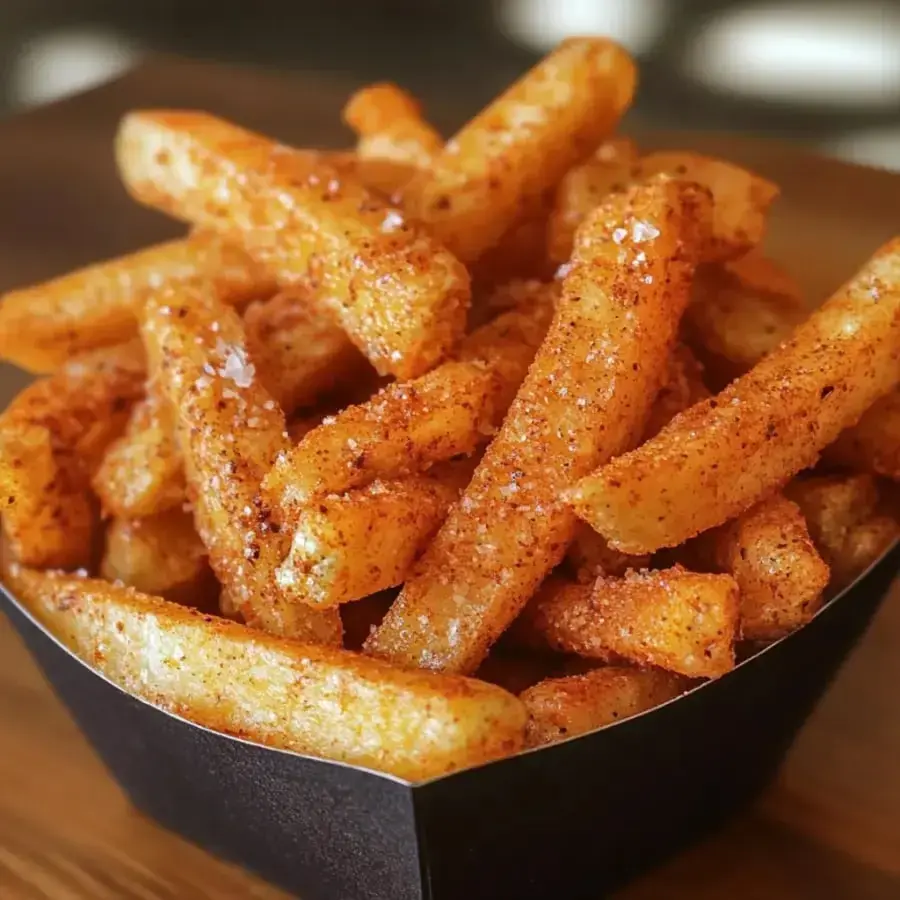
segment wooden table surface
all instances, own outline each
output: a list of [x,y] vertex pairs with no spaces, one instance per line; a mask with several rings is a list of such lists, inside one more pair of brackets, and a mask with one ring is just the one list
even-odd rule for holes
[[[895,900],[900,897],[900,710],[895,700],[900,682],[900,590],[894,590],[871,629],[804,730],[776,782],[755,807],[716,836],[624,891],[624,900],[805,900]],[[130,106],[163,104],[212,108],[287,139],[331,145],[345,138],[335,115],[348,85],[313,75],[287,81],[271,75],[250,75],[171,60],[160,60],[99,91],[0,125],[0,288],[49,276],[93,259],[121,252],[175,232],[167,222],[130,204],[113,175],[110,138],[117,115]],[[63,900],[219,898],[278,898],[286,896],[164,831],[133,810],[95,758],[41,678],[6,622],[0,624],[0,898]],[[858,173],[836,183],[811,166],[787,160],[780,172],[809,203],[808,221],[819,222],[814,204],[821,195],[860,207],[861,225],[848,230],[848,256],[857,261],[900,220],[900,192]],[[830,285],[838,274],[812,238],[800,252],[813,280]],[[444,121],[455,121],[462,111],[444,109]],[[777,153],[768,160],[777,169]]]

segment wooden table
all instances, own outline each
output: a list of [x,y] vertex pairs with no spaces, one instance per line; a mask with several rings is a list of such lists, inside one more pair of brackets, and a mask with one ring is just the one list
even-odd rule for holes
[[[623,892],[624,900],[763,900],[896,900],[900,895],[900,710],[895,700],[900,677],[900,592],[896,590],[798,741],[776,783],[755,808],[715,837]],[[331,144],[344,138],[335,116],[348,85],[312,75],[288,81],[269,75],[249,75],[164,59],[148,65],[112,86],[0,126],[0,288],[48,276],[92,259],[121,252],[174,232],[170,224],[130,204],[114,178],[109,140],[116,117],[128,106],[167,104],[209,107],[285,138]],[[204,898],[278,898],[284,895],[160,829],[132,809],[102,768],[43,682],[6,622],[0,622],[0,896],[5,899],[92,900]],[[900,195],[860,182],[843,185],[823,182],[814,168],[784,174],[811,197],[826,191],[845,191],[847,203],[861,203],[872,222],[897,221]],[[814,277],[830,284],[833,277],[811,241],[803,252]],[[885,227],[873,225],[872,236],[854,227],[848,239],[870,249]],[[447,121],[458,118],[460,111],[444,110]]]

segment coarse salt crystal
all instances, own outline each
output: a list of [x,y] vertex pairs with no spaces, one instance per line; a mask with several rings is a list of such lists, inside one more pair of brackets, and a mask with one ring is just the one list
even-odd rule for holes
[[637,243],[652,240],[660,235],[660,230],[650,223],[637,220],[632,224],[632,238]]
[[570,261],[562,264],[558,267],[555,273],[554,277],[557,281],[563,279],[574,269],[574,264]]
[[247,388],[251,386],[255,373],[255,367],[249,360],[246,352],[243,347],[231,346],[225,356],[224,363],[219,372],[222,376],[231,379],[239,388]]
[[627,229],[619,227],[615,229],[612,234],[613,241],[617,244],[621,244],[625,240],[628,235]]
[[402,228],[405,223],[404,217],[399,210],[389,209],[386,214],[381,226],[381,231],[385,233],[390,233]]

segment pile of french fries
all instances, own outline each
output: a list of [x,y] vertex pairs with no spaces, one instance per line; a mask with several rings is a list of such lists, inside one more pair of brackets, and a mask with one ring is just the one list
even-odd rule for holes
[[636,66],[621,48],[606,39],[567,39],[446,143],[425,120],[415,100],[390,83],[354,94],[343,113],[359,140],[353,152],[293,149],[202,112],[135,111],[124,117],[115,143],[119,174],[134,199],[187,223],[186,237],[8,294],[0,306],[0,354],[40,376],[0,416],[4,581],[34,615],[80,657],[127,690],[206,726],[278,747],[422,779],[595,729],[654,707],[732,669],[745,650],[789,635],[884,553],[900,533],[883,484],[900,476],[900,238],[877,250],[858,274],[813,312],[790,275],[761,249],[776,185],[726,161],[680,152],[646,154],[615,130],[636,89]]

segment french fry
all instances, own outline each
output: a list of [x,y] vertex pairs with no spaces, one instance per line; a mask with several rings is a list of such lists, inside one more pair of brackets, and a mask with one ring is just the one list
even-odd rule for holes
[[117,348],[103,349],[70,360],[57,372],[33,382],[14,399],[0,417],[0,483],[7,496],[2,511],[5,532],[15,557],[32,566],[78,567],[89,562],[94,515],[88,492],[90,479],[109,443],[123,430],[130,405],[144,390],[144,363],[140,343],[134,342]]
[[637,159],[637,147],[631,139],[614,137],[601,143],[588,159],[570,169],[560,181],[555,191],[554,203],[547,222],[547,256],[558,265],[565,264],[571,256],[576,232],[585,218],[611,194],[624,192],[632,183],[632,169]]
[[403,192],[404,206],[412,217],[427,224],[435,235],[465,263],[474,262],[518,221],[522,210],[558,182],[565,172],[611,132],[630,103],[636,84],[635,65],[623,49],[605,39],[574,38],[564,42],[456,134],[435,158],[427,170],[414,177]]
[[175,437],[175,414],[166,398],[161,395],[156,385],[149,384],[146,398],[133,407],[123,435],[110,444],[92,481],[105,514],[130,519],[140,518],[161,513],[184,504],[187,498],[182,455]]
[[496,438],[492,441],[468,488],[411,575],[384,622],[366,644],[367,652],[401,665],[456,672],[473,672],[549,571],[560,562],[574,534],[576,520],[559,495],[592,467],[633,445],[646,423],[653,397],[663,382],[682,311],[687,304],[691,271],[709,223],[709,195],[689,184],[662,178],[618,198],[618,206],[602,207],[584,222],[577,238],[573,269],[566,275],[554,321]]
[[35,572],[13,565],[9,582],[31,613],[81,659],[128,692],[208,728],[267,745],[380,770],[411,780],[430,778],[516,752],[522,746],[525,716],[521,701],[497,687],[469,679],[403,671],[346,651],[287,640],[102,581]]
[[287,522],[292,535],[291,551],[276,572],[279,586],[284,594],[315,607],[328,607],[355,600],[400,584],[404,579],[412,563],[441,524],[451,503],[457,499],[467,479],[447,476],[429,477],[419,475],[393,481],[376,480],[367,486],[339,495],[329,495],[300,508]]
[[831,587],[836,588],[846,586],[874,562],[900,535],[900,527],[892,516],[884,514],[877,481],[869,474],[822,476],[793,481],[786,489],[786,493],[800,508],[807,522],[813,540],[831,569]]
[[581,675],[547,679],[524,691],[520,696],[528,714],[526,729],[526,746],[539,746],[583,734],[628,718],[660,705],[686,692],[691,684],[688,680],[661,670],[613,666],[603,666]]
[[473,452],[499,425],[548,326],[553,313],[554,286],[544,286],[529,303],[505,313],[467,337],[460,349],[460,360],[448,362],[412,382],[392,384],[365,403],[345,409],[302,438],[299,445],[278,460],[265,482],[265,488],[286,511],[317,496],[345,491],[365,484],[376,478],[394,478],[420,471],[430,464]]
[[835,442],[825,452],[825,457],[829,460],[851,468],[866,471],[900,482],[900,391],[895,390],[881,398],[866,411],[855,426],[841,433]]
[[188,238],[157,245],[126,256],[96,264],[44,283],[7,293],[0,301],[0,357],[32,372],[54,372],[71,357],[94,349],[124,343],[137,336],[137,319],[140,300],[145,291],[198,279],[209,280],[221,301],[235,305],[272,294],[276,288],[270,276],[241,249],[212,234],[195,234]]
[[622,577],[601,577],[592,585],[565,584],[553,578],[525,609],[519,629],[541,637],[551,649],[609,661],[621,658],[641,666],[654,666],[690,677],[716,678],[734,667],[734,642],[740,634],[739,592],[734,578],[723,574],[698,574],[677,566],[666,570],[631,572]]
[[768,353],[790,337],[793,332],[808,316],[809,312],[798,284],[775,262],[757,253],[752,253],[738,259],[699,269],[695,282],[692,301],[685,315],[685,330],[689,343],[699,351],[723,385],[747,371]]
[[680,414],[653,439],[607,464],[583,480],[569,496],[577,513],[618,549],[637,554],[672,546],[734,517],[786,483],[796,473],[816,463],[819,453],[900,380],[900,238],[881,248],[861,271],[795,331],[793,336],[717,396]]
[[188,606],[212,610],[218,594],[217,585],[208,564],[208,553],[195,529],[192,516],[179,510],[170,510],[161,514],[140,519],[114,519],[107,528],[105,552],[101,563],[100,574],[109,581],[118,581],[145,593],[153,594]]
[[117,159],[124,182],[136,199],[238,241],[286,286],[311,276],[346,331],[379,372],[407,378],[421,374],[451,352],[463,330],[469,298],[468,274],[462,264],[398,210],[380,201],[347,173],[342,174],[318,154],[295,151],[202,112],[133,112],[123,119],[117,140]]
[[246,622],[272,632],[310,641],[340,644],[341,623],[335,610],[316,611],[304,604],[289,603],[277,587],[275,573],[287,550],[287,536],[260,495],[261,479],[279,453],[287,452],[288,442],[283,413],[261,384],[248,357],[243,327],[238,313],[218,302],[210,290],[200,286],[157,292],[145,303],[142,329],[152,373],[169,403],[178,411],[177,439],[184,457],[189,494],[193,502],[196,528],[209,551],[210,565]]
[[741,634],[745,640],[770,641],[785,636],[810,621],[822,604],[823,593],[829,582],[829,568],[814,546],[801,510],[796,504],[779,494],[759,503],[728,524],[698,537],[699,552],[716,570],[731,574],[739,586],[740,595]]
[[365,361],[340,327],[323,313],[308,290],[295,289],[280,294],[265,302],[251,304],[243,315],[248,351],[263,383],[288,416],[299,408],[313,403],[323,394],[365,371]]

